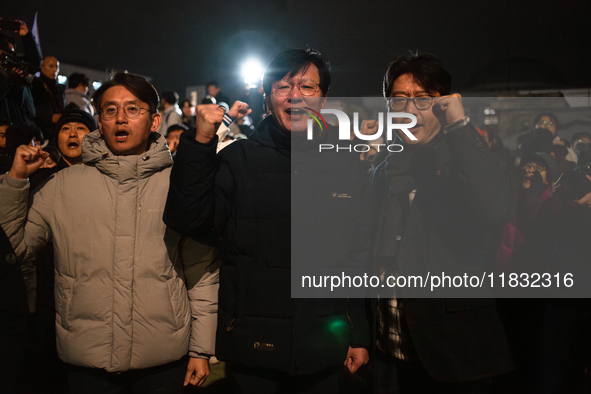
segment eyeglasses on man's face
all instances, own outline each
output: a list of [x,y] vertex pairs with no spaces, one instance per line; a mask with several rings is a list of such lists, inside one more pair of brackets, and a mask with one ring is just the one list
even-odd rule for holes
[[523,166],[524,170],[531,171],[531,170],[535,171],[540,172],[546,171],[546,168],[537,164],[532,163],[528,163]]
[[391,110],[396,111],[403,111],[407,107],[408,101],[412,101],[418,110],[426,110],[430,108],[433,104],[434,98],[429,96],[420,96],[411,98],[409,97],[391,97],[387,99],[388,105]]
[[304,80],[294,84],[282,80],[277,82],[276,82],[274,86],[275,94],[280,97],[286,97],[290,95],[294,87],[297,87],[302,95],[303,96],[311,96],[317,93],[319,89],[319,85],[315,81],[309,80]]
[[142,110],[150,111],[146,108],[142,108],[135,104],[128,104],[122,107],[113,105],[109,105],[102,107],[101,116],[105,119],[111,119],[116,117],[120,108],[122,108],[127,118],[132,119],[136,118],[140,116]]
[[536,124],[537,128],[546,128],[554,126],[556,124],[551,120],[547,121],[545,120],[541,120]]

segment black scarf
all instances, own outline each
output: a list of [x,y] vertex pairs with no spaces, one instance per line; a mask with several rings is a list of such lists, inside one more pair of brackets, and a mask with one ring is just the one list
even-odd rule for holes
[[388,186],[388,194],[386,200],[386,207],[383,227],[378,249],[378,256],[391,257],[396,256],[403,232],[406,219],[410,206],[409,195],[417,186],[417,180],[421,171],[422,158],[430,154],[431,149],[442,140],[444,134],[440,132],[427,144],[417,147],[406,144],[399,138],[395,142],[403,146],[403,151],[390,153],[385,160],[385,179]]

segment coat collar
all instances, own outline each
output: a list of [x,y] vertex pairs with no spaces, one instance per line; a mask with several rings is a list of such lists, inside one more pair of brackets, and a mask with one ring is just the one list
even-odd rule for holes
[[84,164],[96,166],[99,171],[112,178],[122,181],[146,178],[172,165],[172,159],[164,137],[158,133],[152,132],[150,136],[149,150],[141,155],[118,156],[113,154],[108,148],[99,130],[97,130],[86,135],[83,140],[82,145],[82,156]]

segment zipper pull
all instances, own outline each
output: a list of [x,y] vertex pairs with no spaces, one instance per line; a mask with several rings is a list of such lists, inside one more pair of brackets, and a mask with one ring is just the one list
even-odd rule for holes
[[236,319],[232,319],[231,323],[230,324],[226,329],[227,332],[231,331],[234,328],[236,324]]

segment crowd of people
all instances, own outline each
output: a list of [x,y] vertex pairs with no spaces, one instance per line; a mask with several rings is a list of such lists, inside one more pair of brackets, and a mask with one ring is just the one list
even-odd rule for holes
[[[386,69],[382,90],[389,112],[412,114],[415,124],[392,141],[404,149],[394,152],[318,151],[318,144],[337,142],[337,130],[313,126],[314,140],[306,138],[310,118],[306,111],[319,112],[325,107],[331,83],[330,68],[317,51],[297,49],[283,51],[270,62],[262,81],[266,115],[252,124],[253,109],[244,101],[230,102],[216,82],[207,84],[208,96],[196,107],[173,91],[160,92],[142,76],[117,71],[89,99],[89,79],[79,72],[69,76],[67,89],[57,82],[60,61],[52,56],[42,58],[24,22],[19,30],[28,68],[0,76],[0,227],[1,264],[0,293],[0,392],[5,393],[167,393],[198,392],[210,373],[210,359],[215,356],[226,364],[227,383],[217,392],[244,393],[572,393],[588,391],[590,306],[586,299],[407,298],[400,294],[378,299],[340,298],[291,298],[292,274],[297,265],[318,260],[325,270],[359,269],[379,275],[409,275],[419,270],[446,267],[480,267],[498,272],[557,272],[560,268],[587,264],[591,255],[591,134],[581,131],[568,140],[561,137],[559,118],[549,111],[535,116],[533,129],[519,138],[519,151],[510,153],[494,131],[476,127],[451,85],[452,78],[435,55],[416,53],[398,57]],[[1,50],[14,52],[14,40],[0,32]],[[360,132],[373,135],[378,125],[368,119]],[[31,81],[24,74],[41,73]]]

